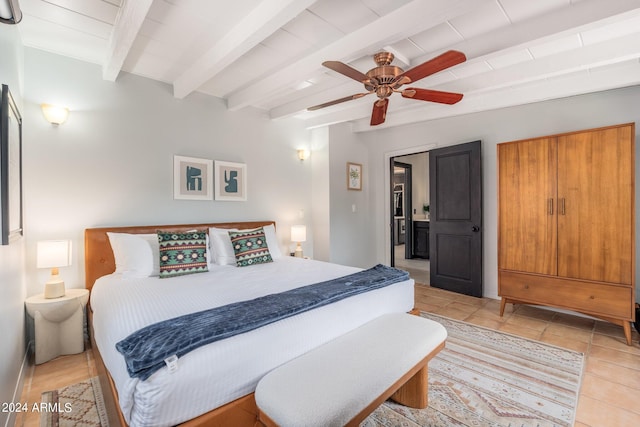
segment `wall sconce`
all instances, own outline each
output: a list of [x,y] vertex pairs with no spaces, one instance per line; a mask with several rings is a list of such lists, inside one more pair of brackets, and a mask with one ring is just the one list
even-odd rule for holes
[[65,107],[54,106],[47,104],[42,104],[41,106],[43,113],[45,117],[51,124],[58,125],[63,123],[66,121],[69,114],[69,110]]
[[300,243],[306,241],[306,225],[293,225],[291,228],[291,240],[297,243],[294,256],[301,258],[303,257],[303,251]]
[[37,268],[51,268],[51,275],[49,279],[45,284],[44,298],[58,298],[65,295],[65,286],[63,281],[59,274],[59,267],[71,266],[72,242],[68,240],[52,240],[37,242]]
[[297,150],[298,158],[302,161],[303,161],[309,158],[310,154],[309,150],[303,149],[299,149]]
[[22,13],[18,4],[18,0],[0,0],[0,22],[7,24],[16,24],[20,22],[22,18]]

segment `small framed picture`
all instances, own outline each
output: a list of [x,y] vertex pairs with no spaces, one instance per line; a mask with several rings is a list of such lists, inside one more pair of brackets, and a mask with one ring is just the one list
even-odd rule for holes
[[348,190],[362,190],[362,165],[360,164],[348,162],[347,165],[347,186]]
[[213,160],[188,157],[174,155],[174,199],[191,200],[213,200]]
[[247,169],[246,164],[221,161],[215,160],[215,200],[226,201],[247,201]]

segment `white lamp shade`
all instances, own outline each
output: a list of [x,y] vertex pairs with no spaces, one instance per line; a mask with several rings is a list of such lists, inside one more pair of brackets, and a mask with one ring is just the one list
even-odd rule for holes
[[69,112],[68,108],[45,104],[41,104],[42,110],[45,117],[50,123],[58,125],[64,123],[67,119]]
[[16,24],[20,22],[22,18],[22,13],[18,4],[18,0],[0,0],[0,20],[5,23],[12,24]]
[[13,15],[9,2],[5,1],[0,1],[0,18],[6,19],[10,19],[14,16]]
[[50,268],[63,267],[71,265],[72,247],[72,242],[69,240],[52,240],[48,241],[41,241],[37,243],[37,268]]
[[306,240],[306,226],[302,225],[295,225],[291,227],[291,241],[296,242],[305,242]]

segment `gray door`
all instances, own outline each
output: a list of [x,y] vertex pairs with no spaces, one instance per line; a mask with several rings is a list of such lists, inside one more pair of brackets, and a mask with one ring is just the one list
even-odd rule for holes
[[481,141],[468,143],[430,151],[430,260],[430,285],[436,287],[476,297],[482,297],[482,184],[481,161]]

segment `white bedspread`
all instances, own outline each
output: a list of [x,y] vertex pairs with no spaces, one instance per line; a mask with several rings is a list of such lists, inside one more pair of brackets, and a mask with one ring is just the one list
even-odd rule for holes
[[98,348],[118,390],[121,409],[130,426],[170,426],[186,421],[254,391],[259,379],[272,369],[380,315],[392,312],[407,312],[413,308],[414,298],[413,279],[343,300],[197,349],[179,359],[177,371],[170,373],[166,367],[155,373],[146,381],[130,378],[127,373],[123,356],[115,350],[115,343],[144,326],[189,313],[278,292],[350,274],[360,269],[310,260],[283,257],[272,263],[240,268],[233,266],[215,266],[211,272],[165,279],[155,277],[124,279],[116,275],[105,276],[96,281],[91,294],[95,338]]

